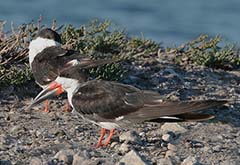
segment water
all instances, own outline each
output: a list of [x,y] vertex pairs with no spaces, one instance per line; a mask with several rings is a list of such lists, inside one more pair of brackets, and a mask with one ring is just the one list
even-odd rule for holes
[[121,28],[125,28],[127,33],[132,36],[141,36],[142,34],[146,38],[150,38],[158,42],[163,42],[163,45],[177,45],[192,40],[201,34],[206,33],[212,36],[219,34],[223,37],[226,42],[236,43],[240,43],[240,23],[239,19],[240,15],[240,0],[215,0],[203,1],[186,0],[182,1],[178,0],[165,1],[161,0],[111,0],[90,0],[86,1],[76,0],[69,0],[65,1],[61,0],[18,0],[4,1],[2,0],[0,7],[0,19],[8,21],[7,29],[11,21],[18,25],[22,23],[26,23],[32,20],[37,20],[41,14],[45,24],[51,25],[52,19],[56,19],[58,24],[72,24],[76,26],[88,23],[92,19],[98,19],[103,20],[108,19]]

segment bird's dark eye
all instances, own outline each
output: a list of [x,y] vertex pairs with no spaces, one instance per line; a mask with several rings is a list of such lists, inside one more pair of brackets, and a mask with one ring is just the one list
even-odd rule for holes
[[51,36],[49,35],[46,36],[47,39],[51,39]]

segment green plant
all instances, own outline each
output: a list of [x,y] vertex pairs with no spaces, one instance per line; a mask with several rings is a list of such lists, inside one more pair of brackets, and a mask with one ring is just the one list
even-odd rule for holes
[[20,85],[27,82],[28,81],[33,79],[32,74],[28,65],[26,64],[27,65],[17,66],[13,66],[7,69],[6,68],[0,67],[0,87],[4,87],[12,85]]
[[[221,40],[221,36],[217,36],[213,38],[209,38],[208,35],[201,35],[201,36],[179,48],[174,49],[175,53],[178,54],[175,59],[175,62],[179,64],[192,64],[201,65],[213,68],[219,69],[225,69],[229,70],[233,69],[238,68],[240,67],[240,57],[237,48],[233,45],[227,45],[223,47],[218,46]],[[167,51],[172,51],[171,49]]]

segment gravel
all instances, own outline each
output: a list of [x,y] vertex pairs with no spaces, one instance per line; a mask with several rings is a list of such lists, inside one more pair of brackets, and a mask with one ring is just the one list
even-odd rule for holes
[[[23,110],[30,104],[33,97],[41,90],[31,83],[23,87],[16,87],[8,93],[5,89],[0,92],[0,156],[1,164],[47,164],[51,165],[58,164],[72,164],[76,165],[82,162],[85,164],[120,164],[120,162],[128,164],[132,161],[142,164],[180,164],[184,165],[197,164],[240,164],[240,109],[240,103],[233,101],[221,108],[209,110],[209,113],[213,114],[217,117],[212,120],[204,122],[174,123],[142,123],[134,125],[130,130],[124,128],[116,132],[111,142],[107,147],[95,148],[101,129],[97,126],[91,124],[82,120],[76,113],[68,113],[64,112],[66,95],[55,99],[50,100],[50,113],[42,112],[44,104],[41,104],[30,111]],[[232,71],[214,70],[202,67],[181,67],[171,64],[162,64],[160,63],[154,66],[151,65],[139,67],[135,66],[135,69],[126,81],[139,88],[158,91],[163,96],[162,100],[224,99],[235,100],[240,100],[240,71]],[[30,95],[21,95],[21,90],[26,94],[28,90]]]

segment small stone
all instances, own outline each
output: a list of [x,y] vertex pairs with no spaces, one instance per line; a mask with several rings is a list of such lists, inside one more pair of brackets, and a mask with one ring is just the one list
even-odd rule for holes
[[116,142],[112,142],[110,147],[112,148],[116,147],[118,143]]
[[173,151],[177,151],[177,147],[174,145],[170,143],[168,143],[167,147],[168,149]]
[[218,142],[223,140],[223,136],[222,135],[218,135],[216,136],[212,136],[208,137],[210,138],[212,142]]
[[204,148],[203,146],[203,151],[206,152],[210,151],[210,147],[206,146]]
[[121,160],[116,164],[119,165],[123,164],[132,165],[148,165],[149,163],[148,164],[144,157],[139,154],[139,153],[133,150],[131,150],[131,151],[124,155]]
[[171,135],[169,134],[165,134],[162,136],[162,140],[164,140],[166,142],[170,142],[172,139]]
[[135,144],[140,144],[141,146],[142,142],[139,136],[136,131],[128,131],[123,133],[119,136],[120,141],[122,142],[124,141],[128,143],[129,142]]
[[68,150],[61,150],[53,157],[55,158],[59,160],[59,161],[63,161],[65,165],[66,164],[72,164],[73,158],[73,154],[74,154],[73,150],[66,149]]
[[172,158],[167,157],[165,158],[164,158],[157,160],[157,164],[162,165],[173,165],[173,163],[171,159]]
[[30,165],[43,165],[43,163],[41,159],[36,157],[33,157],[30,161]]
[[80,162],[82,163],[78,165],[111,165],[115,164],[115,161],[111,158],[94,158],[90,160],[85,160],[84,162]]
[[221,135],[217,135],[217,137],[219,140],[223,140],[223,136]]
[[185,158],[181,164],[182,165],[198,165],[199,163],[197,159],[194,157],[190,156],[186,158],[186,160]]
[[214,150],[212,151],[219,152],[221,151],[221,146],[219,145],[214,146],[212,149]]
[[172,157],[176,155],[176,153],[171,150],[168,150],[167,152],[166,150],[165,157]]
[[130,146],[128,144],[122,143],[124,144],[121,144],[120,148],[119,146],[119,150],[121,153],[125,153],[129,151],[130,150]]
[[85,161],[87,160],[82,156],[80,154],[76,154],[73,156],[73,160],[72,165],[79,165],[83,163],[83,162],[87,163]]
[[146,133],[145,132],[141,132],[140,131],[139,136],[144,137],[146,136]]
[[178,124],[176,123],[166,123],[161,126],[161,130],[164,134],[165,133],[171,132],[180,134],[183,133],[187,132],[187,129],[186,129]]

